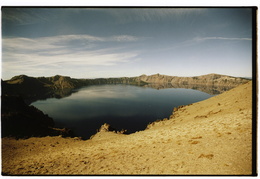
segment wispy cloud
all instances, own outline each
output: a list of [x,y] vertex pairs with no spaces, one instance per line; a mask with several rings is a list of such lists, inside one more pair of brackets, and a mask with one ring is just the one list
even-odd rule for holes
[[48,37],[32,38],[23,38],[17,37],[13,38],[11,37],[7,38],[3,38],[3,44],[5,48],[11,47],[20,48],[26,48],[31,49],[33,46],[33,49],[40,49],[57,47],[67,45],[73,42],[77,43],[76,42],[80,43],[85,42],[133,42],[142,39],[134,36],[125,35],[121,35],[108,37],[101,37],[86,35],[61,35],[59,36]]
[[105,10],[106,12],[110,14],[116,18],[118,23],[140,22],[150,22],[161,21],[165,19],[170,20],[168,19],[177,20],[181,18],[181,17],[185,17],[189,15],[194,15],[201,14],[207,12],[207,9],[203,8],[141,8],[143,9],[135,8],[126,9],[122,8],[124,9],[116,9],[112,11],[108,9],[109,10]]
[[194,15],[201,14],[207,12],[207,8],[120,8],[88,8],[3,8],[2,13],[2,17],[4,21],[7,21],[17,25],[23,25],[34,24],[56,20],[58,23],[61,19],[68,18],[81,13],[89,12],[104,13],[107,17],[111,16],[114,19],[116,23],[143,22],[149,22],[160,21],[166,19],[179,19],[180,17],[184,17],[188,15]]
[[196,37],[190,40],[188,40],[176,45],[178,47],[186,47],[196,45],[198,45],[198,43],[201,43],[211,40],[228,41],[250,41],[253,39],[249,38],[245,38],[239,37],[241,38],[224,37],[217,37],[211,36],[213,37]]
[[175,49],[184,48],[190,47],[197,46],[200,44],[204,44],[203,43],[211,40],[212,41],[216,40],[225,42],[226,41],[250,41],[253,39],[251,38],[246,38],[242,37],[238,38],[226,37],[217,37],[211,36],[213,37],[195,37],[190,40],[186,40],[181,42],[176,43],[170,46],[163,49],[159,49],[156,51],[167,51]]
[[[11,54],[36,53],[45,53],[45,55],[58,55],[59,53],[64,54],[64,52],[75,53],[77,49],[80,50],[90,50],[90,49],[94,50],[94,46],[96,49],[100,49],[100,47],[104,42],[117,43],[125,43],[138,41],[140,38],[134,36],[124,35],[115,36],[107,37],[101,37],[86,35],[62,35],[60,36],[49,37],[33,38],[3,38],[2,43],[3,41],[3,52],[6,53],[11,52]],[[108,48],[107,46],[102,48]]]
[[[113,66],[121,63],[125,63],[136,57],[139,53],[136,51],[125,52],[122,46],[135,41],[139,41],[139,38],[133,36],[125,35],[106,37],[101,37],[86,35],[64,35],[62,36],[34,38],[3,38],[3,58],[2,62],[3,66],[3,71],[10,71],[18,73],[24,73],[49,69],[50,70],[55,70],[62,68],[67,69],[72,66],[78,68],[93,66]],[[109,46],[114,43],[113,47]]]
[[50,9],[46,8],[2,8],[2,17],[3,21],[8,21],[13,23],[17,25],[24,25],[33,24],[41,22],[45,22],[50,20],[54,18],[56,13]]
[[196,42],[197,42],[209,40],[242,40],[245,41],[243,40],[250,41],[252,40],[252,38],[235,38],[221,37],[197,37],[192,40]]

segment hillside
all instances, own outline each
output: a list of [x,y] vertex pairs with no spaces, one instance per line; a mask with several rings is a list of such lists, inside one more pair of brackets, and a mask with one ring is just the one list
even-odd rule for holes
[[139,79],[145,82],[150,83],[165,83],[176,84],[185,85],[192,84],[203,85],[209,85],[228,86],[233,86],[233,87],[246,82],[250,80],[248,80],[243,78],[234,77],[225,75],[215,74],[211,74],[198,76],[190,77],[184,77],[170,76],[157,74],[155,75],[148,76],[144,75],[140,76]]
[[192,77],[184,77],[170,76],[157,74],[148,76],[146,75],[142,75],[138,77],[132,77],[110,78],[84,79],[74,79],[69,77],[57,75],[52,77],[31,77],[24,75],[16,76],[4,82],[10,85],[20,85],[21,87],[28,88],[33,86],[35,88],[41,88],[62,89],[72,89],[92,84],[105,84],[114,83],[137,84],[148,84],[152,83],[177,84],[181,85],[190,84],[216,85],[229,86],[236,86],[244,83],[250,81],[250,80],[243,78],[234,77],[223,75],[215,74],[211,74]]
[[48,137],[38,138],[34,137],[27,139],[16,140],[11,138],[2,138],[2,171],[4,175],[93,175],[97,174],[114,175],[118,174],[123,175],[138,175],[142,174],[167,175],[250,175],[252,171],[252,82],[248,82],[222,94],[203,101],[186,106],[182,106],[174,110],[174,114],[168,119],[153,123],[148,125],[146,130],[137,132],[129,135],[119,134],[106,130],[107,125],[104,125],[100,131],[89,140],[84,141],[77,138]]
[[[249,81],[251,81],[247,79],[234,77],[224,75],[212,74],[205,75],[194,77],[183,77],[169,76],[157,74],[149,76],[143,75],[136,77],[107,78],[87,79],[75,79],[70,77],[58,75],[51,77],[31,77],[24,75],[16,76],[10,79],[11,80],[2,81],[2,93],[5,95],[18,95],[23,97],[28,103],[41,99],[52,98],[50,97],[60,98],[68,96],[72,93],[74,89],[89,85],[106,84],[126,84],[142,86],[146,86],[158,89],[164,87],[177,87],[197,89],[202,89],[202,91],[213,93],[218,94],[222,92]],[[208,89],[214,89],[214,91],[208,91]]]
[[65,76],[58,75],[51,77],[31,77],[24,75],[20,75],[12,78],[10,80],[2,81],[2,91],[3,95],[11,95],[20,96],[24,98],[26,102],[30,104],[32,102],[40,99],[53,98],[51,97],[60,98],[65,97],[71,95],[74,89],[77,89],[88,85],[105,84],[122,84],[143,85],[148,83],[137,81],[136,82],[136,78],[130,78],[126,77],[120,78],[111,78],[85,79],[76,79]]

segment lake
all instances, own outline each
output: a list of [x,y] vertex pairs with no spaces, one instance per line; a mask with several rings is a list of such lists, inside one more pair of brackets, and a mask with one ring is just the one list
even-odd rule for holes
[[76,135],[88,139],[91,135],[95,134],[102,124],[107,123],[119,130],[126,129],[128,133],[132,133],[145,129],[148,123],[155,121],[159,119],[168,118],[172,114],[173,108],[181,105],[185,105],[204,100],[212,96],[214,96],[198,90],[179,88],[158,89],[141,87],[130,85],[116,84],[118,85],[97,85],[89,86],[79,89],[67,97],[59,99],[51,98],[44,100],[39,100],[31,104],[53,118],[57,127],[64,127],[72,129]]

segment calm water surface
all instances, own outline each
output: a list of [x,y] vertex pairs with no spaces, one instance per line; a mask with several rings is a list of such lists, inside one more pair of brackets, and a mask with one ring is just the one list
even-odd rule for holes
[[93,135],[102,124],[107,123],[118,130],[125,129],[130,133],[145,129],[148,123],[155,121],[158,119],[168,118],[172,114],[173,108],[181,105],[185,105],[204,100],[214,95],[212,95],[199,91],[190,89],[174,88],[157,90],[152,88],[146,88],[128,85],[95,85],[82,88],[70,96],[61,99],[51,98],[34,102],[32,105],[43,111],[46,114],[53,118],[57,127],[64,127],[72,129],[76,135],[81,136],[86,139]]

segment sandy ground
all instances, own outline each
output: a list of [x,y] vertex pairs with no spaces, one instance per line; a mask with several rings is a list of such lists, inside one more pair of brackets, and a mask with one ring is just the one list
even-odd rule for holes
[[171,116],[169,120],[158,122],[148,126],[150,128],[130,135],[118,134],[111,132],[99,132],[92,139],[84,141],[77,138],[50,137],[22,139],[18,140],[7,138],[2,138],[2,173],[9,175],[98,175],[102,174],[123,175],[140,175],[144,174],[175,175],[250,175],[252,170],[252,83],[250,82],[222,94],[203,101],[179,108],[177,112]]

